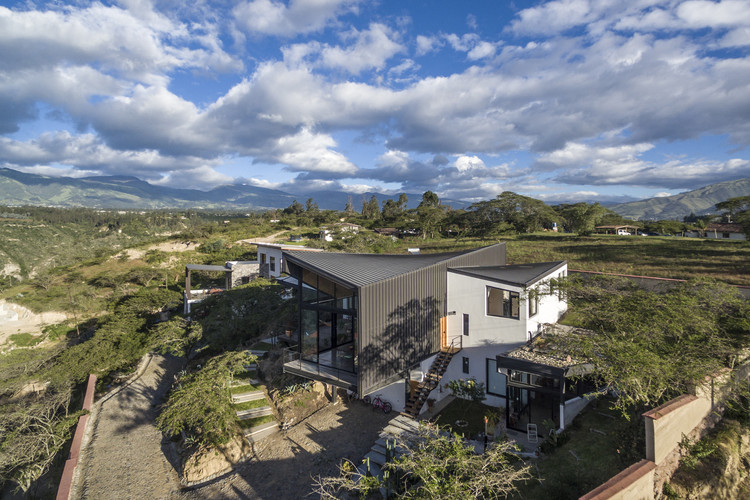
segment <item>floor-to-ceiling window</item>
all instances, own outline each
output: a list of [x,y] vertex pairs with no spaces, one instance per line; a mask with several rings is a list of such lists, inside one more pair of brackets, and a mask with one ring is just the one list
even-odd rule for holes
[[300,350],[302,358],[325,366],[356,373],[356,321],[357,299],[355,290],[334,282],[309,270],[297,268],[295,274],[300,280],[300,321],[301,339]]

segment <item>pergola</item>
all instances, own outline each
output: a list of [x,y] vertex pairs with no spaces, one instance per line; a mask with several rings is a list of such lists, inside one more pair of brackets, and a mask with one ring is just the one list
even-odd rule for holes
[[191,275],[192,271],[222,272],[225,274],[225,289],[231,289],[231,279],[232,269],[225,267],[227,266],[211,265],[187,264],[185,270],[186,281],[185,282],[185,292],[187,300],[192,300],[191,287]]

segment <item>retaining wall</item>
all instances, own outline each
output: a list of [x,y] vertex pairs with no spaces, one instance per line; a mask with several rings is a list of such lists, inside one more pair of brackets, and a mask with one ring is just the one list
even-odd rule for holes
[[[88,413],[80,416],[77,424],[68,458],[65,463],[63,472],[58,489],[56,499],[59,500],[68,500],[71,494],[76,465],[77,466],[82,443],[89,417]],[[83,403],[82,409],[90,412],[92,408],[97,377],[91,373],[89,376]]]

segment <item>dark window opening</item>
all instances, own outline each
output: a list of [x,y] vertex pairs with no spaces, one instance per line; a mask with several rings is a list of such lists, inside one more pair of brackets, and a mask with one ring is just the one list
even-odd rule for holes
[[468,336],[469,334],[469,314],[463,314],[463,335]]
[[467,357],[462,357],[463,365],[463,373],[468,374],[470,366],[469,365],[469,358]]
[[508,318],[519,319],[519,293],[488,286],[487,289],[487,315]]

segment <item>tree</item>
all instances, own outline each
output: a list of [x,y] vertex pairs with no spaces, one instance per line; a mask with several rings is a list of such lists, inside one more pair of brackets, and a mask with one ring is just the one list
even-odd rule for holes
[[318,213],[319,209],[317,202],[316,204],[313,198],[308,198],[306,202],[305,211],[307,215],[313,216]]
[[376,196],[372,195],[369,201],[363,199],[362,216],[367,219],[374,220],[378,219],[380,216],[380,209],[378,201]]
[[354,214],[353,197],[350,195],[348,195],[346,204],[345,209],[345,213],[348,215],[352,215]]
[[228,387],[229,382],[235,373],[244,372],[247,365],[255,361],[255,357],[247,351],[230,351],[210,359],[198,371],[181,377],[171,391],[163,410],[156,420],[156,426],[168,435],[175,436],[183,432],[195,440],[196,444],[215,446],[228,442],[232,435],[238,431],[236,417]]
[[396,438],[394,448],[402,450],[401,455],[385,465],[382,477],[365,477],[353,472],[356,468],[352,462],[344,461],[336,477],[316,478],[316,491],[323,499],[339,499],[346,491],[358,493],[361,498],[368,498],[369,494],[384,488],[396,498],[407,498],[431,500],[477,498],[493,499],[506,498],[516,491],[518,483],[530,478],[530,467],[518,457],[516,447],[508,441],[491,444],[482,455],[477,455],[474,450],[462,437],[450,434],[433,425],[422,425],[412,439]]
[[564,219],[563,225],[564,229],[581,235],[590,235],[606,214],[608,210],[598,203],[590,204],[582,202],[575,204],[565,204],[555,207],[555,211]]
[[534,232],[540,230],[546,226],[550,226],[559,218],[553,210],[541,201],[507,191],[498,195],[495,199],[476,203],[469,207],[470,213],[469,217],[477,228],[478,235],[487,236],[499,234],[511,230],[521,233]]
[[726,365],[735,353],[749,344],[747,334],[750,330],[750,304],[733,288],[710,281],[696,280],[679,284],[662,291],[653,291],[640,288],[628,280],[600,277],[554,284],[565,287],[579,326],[595,332],[587,335],[557,335],[550,338],[562,351],[593,364],[597,375],[607,387],[618,391],[617,406],[621,408],[655,406],[685,391],[693,384]]
[[72,427],[76,422],[80,413],[68,414],[72,392],[69,385],[58,390],[45,390],[41,396],[31,395],[7,404],[0,406],[0,458],[0,485],[6,482],[14,482],[19,490],[27,491],[35,481],[47,471],[58,453],[70,438]]
[[439,228],[440,224],[445,217],[445,207],[441,205],[438,196],[433,191],[426,191],[423,195],[422,200],[417,208],[418,223],[424,240],[428,233],[433,238],[435,230]]
[[282,213],[286,215],[291,215],[296,216],[301,215],[304,211],[304,207],[295,199],[292,204],[290,204],[287,208],[283,209]]

